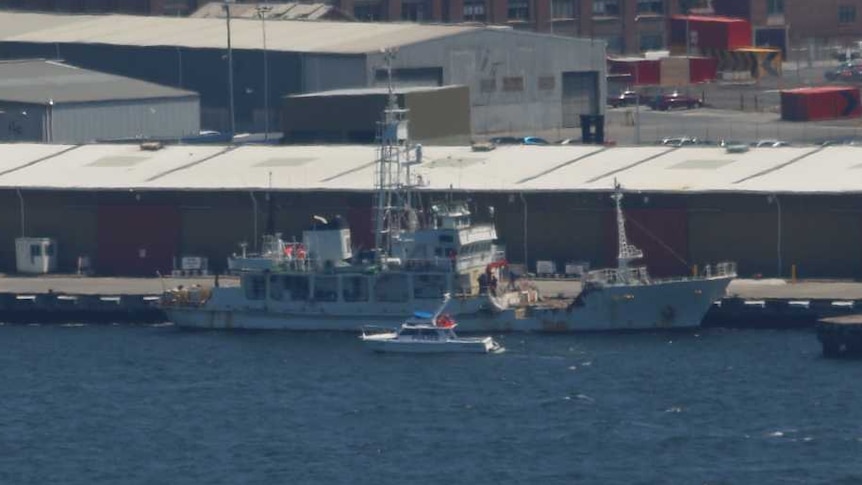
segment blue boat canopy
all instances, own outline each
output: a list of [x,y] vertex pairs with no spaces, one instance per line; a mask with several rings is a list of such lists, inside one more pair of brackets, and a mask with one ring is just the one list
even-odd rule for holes
[[429,312],[421,311],[414,311],[413,315],[415,318],[424,319],[429,319],[433,317],[433,314]]

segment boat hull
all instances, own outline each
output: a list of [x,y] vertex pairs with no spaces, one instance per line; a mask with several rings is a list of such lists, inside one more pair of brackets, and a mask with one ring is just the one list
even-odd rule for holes
[[[723,297],[732,277],[728,276],[652,283],[648,285],[612,286],[588,291],[572,304],[564,308],[539,305],[502,309],[489,306],[487,299],[473,298],[454,302],[447,310],[457,319],[460,333],[497,332],[570,332],[690,328],[699,326],[713,303]],[[412,308],[398,308],[367,304],[335,314],[322,304],[312,308],[278,309],[261,305],[251,308],[209,303],[199,307],[181,306],[163,308],[171,322],[183,328],[318,331],[341,331],[360,332],[363,326],[373,323],[397,327]]]
[[432,353],[490,353],[495,347],[490,338],[482,339],[463,339],[435,342],[406,341],[395,339],[377,339],[372,338],[363,340],[364,345],[372,351],[384,353],[420,353],[425,354]]

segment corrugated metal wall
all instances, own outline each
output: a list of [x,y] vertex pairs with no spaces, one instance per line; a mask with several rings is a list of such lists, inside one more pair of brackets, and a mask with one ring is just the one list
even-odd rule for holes
[[[780,255],[782,277],[790,277],[791,265],[795,265],[801,278],[827,277],[862,278],[862,213],[859,196],[783,195],[770,198],[766,195],[670,195],[640,194],[624,198],[631,240],[647,253],[646,263],[656,275],[687,274],[689,270],[676,256],[703,269],[705,264],[729,260],[738,262],[741,276],[777,276]],[[26,235],[57,238],[59,244],[60,272],[74,272],[79,255],[89,255],[94,262],[107,260],[107,269],[122,274],[154,274],[154,270],[170,269],[172,256],[191,255],[209,257],[211,270],[224,270],[226,256],[239,250],[239,243],[245,241],[251,250],[267,229],[269,203],[264,192],[226,192],[77,192],[23,191]],[[492,193],[471,195],[475,222],[495,221],[500,240],[506,244],[509,261],[522,264],[526,258],[532,271],[538,259],[555,261],[560,269],[568,261],[588,261],[593,268],[615,264],[616,238],[612,205],[607,193],[549,194]],[[273,227],[287,238],[299,238],[315,214],[328,218],[341,214],[351,223],[354,246],[368,248],[371,243],[371,193],[272,193]],[[0,272],[14,272],[14,239],[21,234],[20,201],[15,191],[4,190],[0,192]],[[424,194],[422,199],[426,206],[448,194]],[[779,204],[781,209],[781,246],[778,242]],[[138,266],[134,259],[147,259],[151,264]],[[140,247],[148,248],[146,258],[139,258]]]
[[0,272],[15,272],[15,252],[14,239],[22,235],[22,200],[23,202],[23,231],[26,236],[55,238],[58,243],[58,260],[60,271],[72,272],[76,269],[78,255],[92,254],[96,244],[96,205],[97,197],[92,193],[66,193],[46,191],[21,191],[21,197],[14,191],[4,190],[0,195]]
[[781,276],[790,277],[792,265],[796,265],[800,277],[831,277],[854,278],[862,277],[862,213],[857,196],[777,195],[735,195],[693,195],[689,200],[689,236],[692,259],[697,263],[724,260],[737,260],[740,273],[746,275],[778,276],[781,265]]
[[98,209],[97,249],[93,257],[96,272],[103,275],[155,276],[159,272],[163,274],[170,274],[177,251],[180,230],[180,216],[177,207],[166,205],[155,205],[148,202],[135,204],[131,203],[124,205],[100,205]]
[[[71,65],[134,78],[194,91],[200,94],[200,104],[204,111],[210,113],[208,124],[203,128],[225,130],[228,126],[228,73],[224,49],[191,49],[159,46],[141,47],[88,44],[47,44],[23,42],[4,42],[0,51],[0,59],[27,58],[61,59]],[[234,96],[237,130],[251,129],[255,111],[264,107],[263,84],[263,50],[247,50],[233,49],[234,77]],[[309,81],[303,78],[301,54],[270,51],[266,54],[270,91],[269,100],[272,111],[277,113],[278,101],[281,96],[303,92],[303,85]],[[334,73],[328,70],[320,73],[322,79]]]
[[50,111],[51,141],[55,143],[85,143],[95,141],[149,138],[179,138],[200,134],[200,112],[199,101],[197,97],[186,98],[118,101],[92,103],[58,104]]
[[2,102],[0,105],[0,141],[9,141],[13,142],[20,141],[44,141],[45,110],[42,106],[19,103],[14,103]]

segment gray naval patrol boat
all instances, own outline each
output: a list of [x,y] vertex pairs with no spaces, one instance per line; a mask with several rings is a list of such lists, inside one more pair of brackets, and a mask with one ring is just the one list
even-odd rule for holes
[[[407,110],[398,108],[392,89],[379,131],[379,156],[374,175],[376,188],[374,207],[375,247],[370,255],[353,255],[349,229],[336,218],[331,221],[320,218],[302,234],[301,242],[286,242],[278,235],[265,236],[261,253],[254,255],[243,254],[229,259],[228,268],[240,276],[240,286],[231,287],[193,288],[165,292],[160,302],[169,319],[178,326],[192,328],[357,331],[367,322],[400,324],[404,316],[418,309],[434,310],[445,293],[453,295],[447,309],[467,331],[472,320],[493,321],[492,315],[506,310],[524,298],[525,293],[508,284],[504,250],[496,244],[497,234],[493,224],[474,224],[468,204],[462,201],[445,200],[431,205],[428,211],[419,210],[417,190],[422,187],[422,179],[411,172],[412,167],[421,164],[421,145],[413,145],[408,138]],[[480,280],[497,281],[498,285],[479,285]]]

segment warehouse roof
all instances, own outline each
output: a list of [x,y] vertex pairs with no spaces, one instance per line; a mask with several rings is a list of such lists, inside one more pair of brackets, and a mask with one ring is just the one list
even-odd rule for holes
[[53,103],[162,98],[197,96],[194,92],[160,85],[135,79],[88,70],[53,61],[39,60],[18,60],[14,61],[0,61],[0,100],[15,102],[45,104]]
[[[0,12],[0,42],[67,43],[100,44],[131,46],[175,46],[179,47],[225,49],[227,45],[226,27],[224,19],[208,18],[186,18],[116,15],[66,15]],[[427,25],[391,22],[387,23],[300,21],[279,20],[266,23],[267,49],[273,51],[354,54],[377,52],[385,48],[402,46],[467,32],[500,28],[470,25]],[[231,46],[236,49],[262,49],[261,20],[239,18],[231,21]]]
[[[360,88],[348,88],[284,96],[287,98],[310,98],[339,96],[355,96],[378,95],[388,95],[390,90],[386,87],[364,87]],[[449,85],[445,86],[408,86],[394,87],[392,91],[396,94],[420,93],[456,89],[464,89],[466,86],[458,85]]]
[[[422,147],[422,163],[412,169],[421,178],[424,190],[444,191],[529,192],[608,191],[616,178],[627,190],[664,193],[743,192],[760,193],[861,193],[862,146],[759,148],[743,153],[730,153],[719,147],[694,147],[672,148],[661,146],[626,147],[576,146],[502,146],[490,151],[474,151],[469,147]],[[84,145],[0,144],[0,188],[79,190],[258,190],[305,191],[313,190],[372,191],[377,150],[375,146],[228,146],[174,145],[150,152],[137,145]]]

